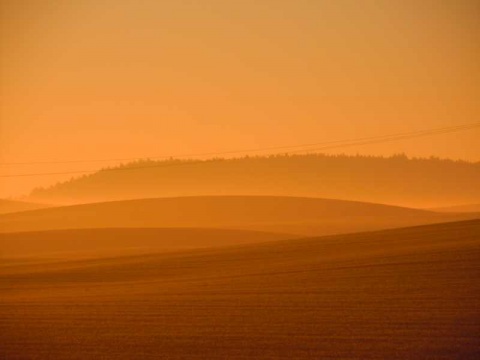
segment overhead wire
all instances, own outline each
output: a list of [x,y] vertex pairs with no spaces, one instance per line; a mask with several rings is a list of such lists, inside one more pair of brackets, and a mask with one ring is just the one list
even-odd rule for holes
[[[171,156],[142,157],[128,158],[120,158],[85,160],[55,161],[46,161],[15,163],[1,163],[0,165],[30,165],[53,164],[68,164],[72,163],[130,161],[145,159],[151,160],[156,159],[163,159],[182,160],[178,158],[186,158],[190,160],[195,157],[216,156],[236,154],[247,154],[255,152],[296,149],[276,154],[290,154],[310,152],[316,152],[358,146],[411,139],[421,137],[437,135],[474,129],[480,127],[480,122],[425,130],[377,136],[366,137],[347,140],[339,140],[307,144],[273,147],[266,147],[262,148],[216,152],[190,154]],[[205,163],[205,161],[191,161],[187,162],[124,167],[119,167],[108,169],[95,169],[72,171],[46,172],[44,173],[31,173],[0,175],[0,178],[22,177],[56,175],[79,174],[93,173],[100,171],[120,171],[184,165],[188,165],[200,163]]]

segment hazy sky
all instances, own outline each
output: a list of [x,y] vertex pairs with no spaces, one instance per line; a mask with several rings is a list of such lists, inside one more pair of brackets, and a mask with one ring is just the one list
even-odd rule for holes
[[[133,157],[218,151],[308,143],[428,129],[480,121],[480,1],[476,0],[374,0],[189,0],[36,0],[1,0],[0,162],[19,162]],[[388,155],[401,152],[417,156],[436,156],[480,160],[480,133],[479,129],[468,132],[341,150],[347,152]],[[0,196],[19,195],[37,185],[47,185],[70,176],[0,178]],[[0,174],[60,171],[96,168],[105,164],[0,165]]]

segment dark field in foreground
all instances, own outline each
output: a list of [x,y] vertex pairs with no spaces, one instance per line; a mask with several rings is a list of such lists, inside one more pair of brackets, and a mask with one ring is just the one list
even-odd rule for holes
[[45,264],[41,271],[29,265],[2,265],[1,270],[1,349],[0,358],[12,359],[302,359],[478,359],[480,355],[480,221],[468,221],[378,232],[269,243],[141,256],[129,256]]

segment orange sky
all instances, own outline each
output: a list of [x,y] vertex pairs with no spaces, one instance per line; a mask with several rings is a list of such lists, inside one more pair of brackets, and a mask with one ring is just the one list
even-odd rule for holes
[[[0,162],[16,162],[134,157],[219,151],[299,144],[379,135],[458,125],[480,120],[480,24],[480,3],[475,0],[439,1],[435,0],[333,1],[305,0],[192,0],[188,1],[118,0],[1,0]],[[401,152],[417,156],[439,156],[480,161],[480,133],[479,129],[466,132],[348,149],[343,151],[388,155]],[[47,185],[71,176],[0,178],[0,197],[21,195],[37,185]],[[95,168],[105,164],[0,165],[0,174],[61,171]]]

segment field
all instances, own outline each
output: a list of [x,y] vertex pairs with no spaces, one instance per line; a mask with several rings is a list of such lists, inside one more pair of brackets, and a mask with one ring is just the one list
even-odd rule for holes
[[79,229],[122,228],[213,228],[250,230],[274,233],[293,234],[297,236],[317,236],[359,232],[472,219],[479,218],[478,213],[444,213],[394,206],[361,202],[326,199],[293,197],[257,196],[197,196],[186,197],[142,199],[66,206],[13,213],[0,216],[0,233],[14,232]]
[[0,0],[0,360],[480,360],[480,0],[423,1],[407,0],[283,0],[277,1],[233,0]]
[[39,209],[50,207],[48,205],[42,204],[33,203],[18,201],[0,199],[0,215],[10,213],[20,212]]
[[202,249],[158,251],[147,254],[118,254],[107,256],[64,260],[33,256],[21,260],[10,257],[1,265],[1,357],[7,359],[184,359],[192,358],[223,359],[479,359],[480,353],[480,221],[476,220],[355,234],[260,242]]

